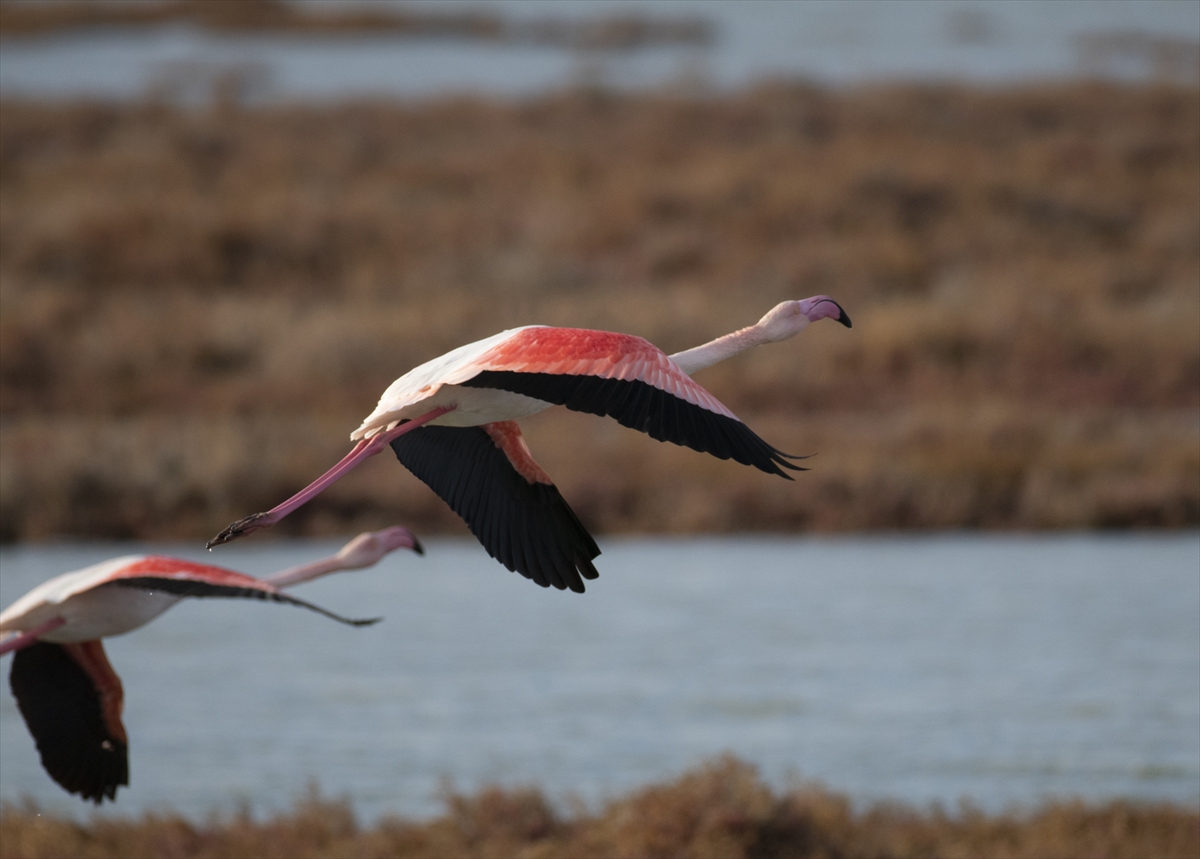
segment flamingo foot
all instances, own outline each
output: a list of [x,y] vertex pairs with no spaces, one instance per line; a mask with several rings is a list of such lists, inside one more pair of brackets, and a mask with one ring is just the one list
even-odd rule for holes
[[39,637],[66,624],[66,620],[61,617],[56,617],[29,630],[12,635],[0,641],[0,655],[13,651],[22,649],[36,643]]
[[[351,451],[337,464],[315,481],[287,500],[268,511],[251,515],[233,523],[206,544],[208,549],[231,541],[236,538],[270,526],[310,500],[363,461],[383,449],[393,440],[454,409],[454,406],[440,406],[415,419],[403,421],[391,429],[370,438],[360,439]],[[413,547],[420,553],[419,544]]]
[[205,548],[210,550],[215,546],[225,544],[237,538],[271,526],[275,523],[276,519],[270,512],[262,512],[253,514],[238,520],[230,525],[209,541],[208,541]]

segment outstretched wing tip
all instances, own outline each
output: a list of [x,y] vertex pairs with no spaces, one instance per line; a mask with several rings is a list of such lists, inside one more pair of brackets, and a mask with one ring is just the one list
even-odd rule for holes
[[466,386],[503,390],[563,406],[571,410],[614,418],[620,424],[645,433],[658,440],[677,444],[724,459],[731,459],[772,474],[783,473],[779,465],[789,459],[803,459],[777,451],[728,410],[718,411],[642,380],[580,374],[492,370],[485,370],[461,384]]
[[115,586],[154,591],[160,591],[182,597],[203,598],[248,598],[287,604],[308,609],[343,624],[354,626],[362,626],[374,624],[383,618],[361,619],[347,618],[318,605],[280,591],[269,583],[244,577],[245,584],[222,584],[191,578],[175,578],[168,576],[151,574],[118,579],[108,584]]
[[[65,791],[100,805],[105,799],[115,801],[118,788],[129,784],[128,750],[119,714],[121,691],[116,677],[117,714],[115,726],[110,724],[95,680],[70,653],[65,645],[39,641],[15,653],[10,672],[10,685],[19,710],[35,742],[43,768]],[[104,659],[108,673],[113,671]]]
[[600,549],[553,484],[530,480],[522,475],[483,427],[426,426],[390,442],[399,461],[428,486],[461,517],[489,555],[511,571],[518,572],[541,587],[584,593],[582,579],[595,579],[598,575],[590,560],[599,555]]
[[776,454],[789,460],[802,460],[814,457],[817,454],[797,455],[789,454],[775,449]]

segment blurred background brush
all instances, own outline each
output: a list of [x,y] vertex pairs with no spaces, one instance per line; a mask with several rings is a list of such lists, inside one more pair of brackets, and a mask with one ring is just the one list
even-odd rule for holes
[[[1200,116],[1187,40],[1135,35],[1075,36],[1076,79],[977,86],[960,83],[765,83],[734,89],[688,83],[683,65],[659,87],[583,84],[500,98],[432,94],[415,101],[372,95],[300,104],[269,83],[290,66],[242,57],[161,61],[127,98],[37,100],[24,88],[19,50],[58,38],[127,38],[133,26],[182,21],[203,31],[325,35],[370,29],[399,57],[429,41],[471,57],[479,44],[507,44],[516,57],[533,50],[522,38],[595,48],[613,70],[662,44],[721,55],[718,25],[698,17],[509,18],[503,7],[83,2],[0,6],[9,90],[0,104],[0,540],[64,536],[196,538],[303,485],[346,448],[348,434],[391,378],[459,343],[528,322],[627,331],[673,351],[755,320],[765,306],[815,293],[834,295],[857,320],[853,338],[814,331],[800,353],[770,349],[700,374],[700,381],[782,450],[819,454],[805,479],[783,489],[731,465],[707,462],[574,414],[568,427],[532,419],[526,433],[584,521],[602,533],[671,531],[1193,527],[1200,522]],[[410,477],[381,467],[352,476],[287,522],[292,533],[339,534],[402,520],[424,531],[463,532],[455,517]],[[1005,48],[1003,24],[961,5],[949,9],[941,41]],[[649,14],[692,8],[648,5]],[[312,42],[282,43],[301,55]]]

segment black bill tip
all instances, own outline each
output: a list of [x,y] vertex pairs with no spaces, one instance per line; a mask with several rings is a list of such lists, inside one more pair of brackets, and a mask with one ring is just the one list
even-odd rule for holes
[[206,543],[206,549],[210,550],[215,546],[224,544],[244,535],[268,526],[271,522],[266,520],[269,514],[265,513],[256,513],[234,522]]

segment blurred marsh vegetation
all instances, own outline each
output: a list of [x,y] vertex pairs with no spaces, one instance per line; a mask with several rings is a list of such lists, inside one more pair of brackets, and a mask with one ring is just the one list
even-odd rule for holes
[[38,859],[68,855],[93,859],[134,856],[176,859],[256,856],[265,857],[656,857],[967,857],[1015,859],[1052,856],[1180,858],[1194,856],[1200,845],[1200,815],[1180,806],[1119,801],[1090,805],[1075,801],[1050,801],[1033,809],[987,814],[966,803],[955,811],[882,803],[857,810],[846,797],[816,785],[799,785],[776,793],[749,764],[727,756],[680,775],[676,779],[630,791],[592,812],[579,805],[564,813],[535,788],[485,788],[470,796],[446,790],[444,813],[424,822],[389,816],[370,827],[359,825],[348,802],[322,798],[315,788],[289,811],[258,822],[247,812],[198,824],[177,815],[147,813],[139,819],[94,819],[86,825],[39,813],[34,806],[5,805],[0,820],[0,859]]
[[[832,89],[776,83],[725,94],[622,94],[587,89],[508,102],[457,98],[316,105],[46,104],[5,99],[0,117],[0,537],[206,538],[237,517],[271,506],[314,478],[348,449],[348,435],[390,381],[418,363],[500,329],[532,322],[627,331],[675,352],[755,321],[778,301],[826,292],[845,305],[855,328],[825,324],[698,374],[698,379],[770,443],[795,454],[818,453],[793,483],[657,442],[607,421],[556,409],[523,422],[532,450],[587,525],[602,533],[971,528],[1175,527],[1200,525],[1200,110],[1195,87],[1166,84],[1067,83],[973,88],[913,84]],[[423,533],[463,531],[451,512],[401,466],[381,459],[337,484],[279,526],[289,533],[336,534],[403,521]]]

